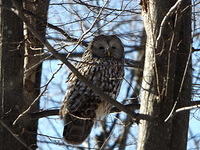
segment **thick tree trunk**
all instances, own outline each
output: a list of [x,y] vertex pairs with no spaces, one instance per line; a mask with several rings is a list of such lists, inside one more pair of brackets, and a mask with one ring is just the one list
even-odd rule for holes
[[[189,104],[191,96],[191,68],[189,67],[185,76],[183,75],[186,67],[190,52],[191,36],[191,5],[190,0],[184,0],[174,9],[176,10],[167,17],[166,15],[172,7],[177,1],[175,0],[170,1],[166,0],[142,0],[142,10],[147,37],[146,51],[145,56],[145,63],[143,75],[142,89],[140,94],[141,104],[140,113],[149,115],[154,118],[152,122],[146,121],[141,121],[139,128],[138,150],[182,150],[186,149],[187,141],[188,119],[190,113],[186,112],[178,115],[172,120],[166,122],[164,121],[170,113],[176,101],[178,103],[175,108]],[[166,17],[165,23],[161,25],[162,20]],[[180,85],[184,79],[183,86]]]
[[[8,10],[2,8],[11,7],[11,0],[1,0],[1,5],[6,7],[0,7],[1,11],[1,44],[0,50],[1,49],[0,55],[1,59],[0,63],[1,69],[0,77],[1,75],[1,93],[0,91],[1,98],[0,109],[1,113],[0,118],[2,118],[0,124],[0,150],[7,150],[16,149],[21,150],[30,148],[35,149],[38,147],[36,145],[37,141],[37,120],[27,120],[19,122],[14,128],[12,125],[13,122],[22,111],[27,108],[38,95],[40,91],[41,65],[31,70],[30,68],[41,60],[39,57],[34,57],[35,54],[41,54],[43,47],[31,34],[28,30],[24,30],[22,21],[15,14]],[[20,1],[16,2],[21,6],[22,6],[29,11],[29,15],[27,17],[30,22],[41,35],[45,41],[45,36],[47,17],[47,13],[49,4],[49,0],[41,1],[34,1],[30,0],[23,3]],[[25,60],[24,57],[24,40],[23,31],[25,31],[26,42],[25,45]],[[31,111],[37,111],[39,108],[39,101],[35,106]],[[13,135],[6,130],[9,129],[15,134]],[[21,140],[16,140],[19,136]],[[23,67],[25,69],[25,75]],[[31,71],[27,71],[28,68]]]
[[[32,34],[26,27],[26,25],[24,25],[24,33],[26,41],[25,44],[25,49],[24,70],[24,98],[26,102],[26,108],[30,106],[30,105],[38,96],[40,92],[41,75],[42,69],[42,64],[37,65],[41,60],[40,56],[43,52],[43,46]],[[49,0],[41,0],[37,1],[29,0],[25,0],[24,2],[23,0],[23,4],[26,14],[27,12],[26,16],[28,20],[33,26],[43,39],[43,40],[47,39],[45,38],[46,32],[47,14],[48,12]],[[29,124],[28,122],[26,129],[27,133],[31,134],[32,139],[29,140],[33,140],[35,144],[37,141],[37,131],[38,121],[36,120],[29,120]],[[39,101],[37,101],[33,106],[30,112],[34,112],[39,111]],[[36,65],[36,67],[32,67],[35,66]]]
[[[26,99],[28,107],[32,102],[38,95],[40,92],[40,85],[41,75],[42,65],[38,64],[41,60],[40,56],[43,52],[43,46],[32,34],[25,26],[25,37],[26,41],[25,46],[25,59],[24,66],[25,70],[24,81],[24,85],[25,89],[24,92]],[[46,28],[47,18],[48,7],[49,5],[49,0],[34,1],[30,0],[26,0],[25,2],[24,0],[24,9],[28,12],[26,16],[30,23],[40,35],[45,41]],[[35,106],[34,110],[32,111],[37,111],[39,106],[39,101]]]
[[[0,128],[0,150],[11,150],[15,149],[20,150],[25,150],[26,148],[18,141],[14,137],[7,129],[11,129],[16,135],[21,137],[22,133],[22,128],[17,126],[13,128],[12,124],[23,108],[24,104],[23,97],[23,52],[24,54],[23,47],[23,24],[21,20],[12,12],[7,10],[0,6],[0,36],[1,41],[0,48],[0,66],[1,70],[0,75],[0,117],[1,121]],[[1,0],[0,3],[1,6],[11,7],[11,0]],[[25,139],[24,141],[27,145],[31,145],[33,141],[28,141]],[[2,121],[5,125],[4,127]]]

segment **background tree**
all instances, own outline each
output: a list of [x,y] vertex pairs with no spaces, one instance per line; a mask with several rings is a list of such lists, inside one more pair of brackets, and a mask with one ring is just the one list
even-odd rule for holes
[[[1,42],[1,96],[1,120],[0,132],[1,150],[13,149],[14,144],[16,149],[25,149],[36,148],[37,136],[37,120],[26,120],[20,123],[13,126],[12,125],[14,121],[17,117],[23,110],[27,109],[31,104],[38,96],[40,92],[41,68],[42,68],[41,64],[37,65],[40,61],[41,57],[34,57],[37,53],[38,55],[42,52],[43,46],[36,38],[32,36],[25,26],[23,26],[23,21],[15,14],[10,10],[13,6],[12,1],[8,0],[1,0]],[[49,1],[40,1],[36,2],[30,1],[17,1],[21,9],[23,5],[23,9],[28,10],[27,18],[41,36],[45,39],[46,24]],[[39,103],[38,101],[30,111],[33,112],[39,110]],[[36,16],[40,16],[42,20],[40,18],[36,18]]]
[[[23,22],[14,14],[10,11],[0,7],[0,12],[1,16],[0,18],[1,30],[0,28],[1,40],[0,53],[1,57],[0,64],[1,68],[0,81],[1,86],[0,91],[1,100],[0,103],[1,118],[0,123],[1,123],[0,128],[0,149],[5,150],[10,150],[14,148],[9,145],[14,145],[20,149],[25,149],[23,145],[17,139],[17,137],[11,132],[16,132],[20,134],[21,130],[21,127],[12,128],[12,123],[17,116],[18,116],[21,111],[23,104],[24,106],[23,93],[23,52],[24,54],[23,48],[23,44],[20,43],[23,41]],[[0,3],[5,7],[11,7],[11,1],[7,0],[1,0]]]

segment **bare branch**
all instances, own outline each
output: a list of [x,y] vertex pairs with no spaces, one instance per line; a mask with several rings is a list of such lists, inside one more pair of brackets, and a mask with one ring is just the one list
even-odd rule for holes
[[[80,0],[76,1],[78,0],[72,0],[77,4],[86,5],[84,6],[91,8],[89,7],[99,9],[102,7],[98,6],[92,5],[88,3],[86,3]],[[124,11],[137,14],[141,14],[140,13],[135,11],[129,10],[119,9],[113,8],[105,7],[106,10],[117,11]]]
[[[53,109],[51,110],[45,110],[38,112],[29,113],[28,115],[30,118],[31,119],[38,119],[44,117],[52,116],[57,115],[59,115],[59,109]],[[129,105],[124,105],[125,108],[129,110],[136,110],[140,108],[140,104],[127,104]],[[110,112],[111,113],[116,113],[121,112],[117,107],[113,107]]]
[[191,105],[179,108],[174,111],[171,112],[169,116],[165,119],[165,123],[166,122],[171,119],[176,115],[181,112],[185,111],[189,111],[193,109],[200,108],[200,101],[195,101],[191,102]]
[[171,17],[171,16],[177,9],[180,5],[182,1],[183,0],[178,0],[170,9],[165,16],[162,21],[160,26],[159,33],[157,37],[157,43],[159,43],[159,41],[160,41],[163,34],[165,28],[164,28],[168,21],[169,17]]

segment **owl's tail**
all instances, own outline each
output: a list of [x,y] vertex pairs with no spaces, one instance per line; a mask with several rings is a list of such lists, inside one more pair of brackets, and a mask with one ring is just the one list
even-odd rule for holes
[[92,127],[94,123],[94,121],[92,120],[88,120],[80,119],[76,117],[71,116],[70,114],[66,114],[64,117],[64,127],[63,136],[66,142],[70,144],[80,144],[87,138],[91,131]]

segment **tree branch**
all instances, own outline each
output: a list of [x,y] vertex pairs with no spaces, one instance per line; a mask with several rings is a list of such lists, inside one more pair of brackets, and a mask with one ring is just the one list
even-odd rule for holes
[[[50,28],[55,30],[62,34],[64,36],[68,42],[78,42],[79,40],[79,39],[71,37],[72,36],[68,36],[70,35],[62,29],[54,25],[47,22],[48,23],[45,22],[43,22],[47,24],[46,25]],[[31,16],[36,18],[42,21],[45,20],[43,18],[39,16],[28,10],[24,9],[23,8],[22,12],[28,15],[32,15]],[[86,47],[88,46],[88,43],[82,40],[80,44]]]
[[181,107],[177,109],[171,113],[170,114],[165,120],[166,123],[169,119],[170,120],[178,114],[178,113],[186,111],[189,111],[193,109],[200,108],[200,101],[192,101],[190,105],[188,106]]
[[[59,115],[59,109],[54,109],[50,110],[46,110],[38,112],[29,113],[28,116],[32,119],[38,119],[44,117]],[[125,108],[129,110],[135,110],[140,108],[140,104],[127,104],[129,105],[124,105]],[[117,107],[113,107],[110,112],[111,113],[116,113],[121,112]]]

